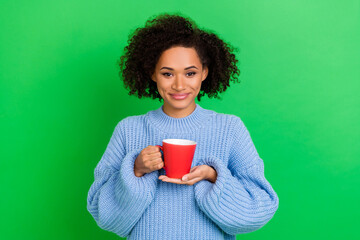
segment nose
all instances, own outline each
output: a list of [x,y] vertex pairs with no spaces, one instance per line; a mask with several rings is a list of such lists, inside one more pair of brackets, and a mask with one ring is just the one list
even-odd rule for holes
[[172,85],[172,89],[177,91],[181,91],[185,89],[185,81],[182,77],[178,76],[176,77],[175,78],[174,83]]

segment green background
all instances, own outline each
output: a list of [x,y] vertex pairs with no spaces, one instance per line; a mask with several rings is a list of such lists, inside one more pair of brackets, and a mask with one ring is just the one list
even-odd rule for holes
[[354,0],[336,1],[288,1],[196,1],[192,0],[172,1],[168,0],[148,1],[73,1],[14,1],[0,1],[0,99],[1,161],[0,234],[2,239],[120,239],[116,234],[100,229],[86,209],[87,193],[94,179],[94,169],[103,154],[116,124],[126,116],[144,114],[161,106],[159,101],[128,96],[118,75],[117,61],[123,52],[129,34],[151,17],[163,12],[180,12],[194,20],[200,27],[212,30],[225,40],[239,49],[240,84],[234,84],[218,99],[203,98],[200,106],[223,113],[234,114],[242,118],[265,165],[265,176],[278,194],[280,202],[278,211],[269,223],[256,232],[236,236],[240,239],[354,239],[358,234],[360,191],[360,138],[360,96],[360,3]]

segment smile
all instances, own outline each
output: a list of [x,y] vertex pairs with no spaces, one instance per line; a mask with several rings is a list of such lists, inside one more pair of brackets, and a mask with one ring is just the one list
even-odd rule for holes
[[189,93],[185,94],[170,94],[173,99],[178,100],[182,100],[186,98],[189,94]]

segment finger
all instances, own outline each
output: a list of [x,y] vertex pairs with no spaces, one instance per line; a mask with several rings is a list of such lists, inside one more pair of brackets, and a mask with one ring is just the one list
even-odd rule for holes
[[160,152],[161,148],[160,150],[160,147],[156,146],[151,146],[151,148],[149,148],[150,152]]
[[182,184],[182,185],[187,184],[180,179],[175,179],[169,178],[171,179],[163,180],[165,182],[177,184]]
[[153,152],[145,154],[148,156],[146,157],[153,158],[161,158],[162,154],[161,156],[161,152]]
[[161,157],[160,157],[154,156],[156,157],[148,157],[144,159],[146,159],[145,161],[149,163],[151,165],[155,164],[156,163],[161,163],[159,162],[163,161]]
[[173,183],[178,184],[185,184],[185,181],[184,183],[181,179],[171,178],[170,178],[166,176],[163,178],[162,177],[162,181],[165,182]]
[[197,170],[199,166],[197,166],[193,167],[191,170],[190,168],[190,173],[186,174],[181,178],[183,181],[187,181],[197,176],[195,174],[195,176],[192,174],[191,173],[195,172],[196,168]]
[[151,169],[155,169],[156,170],[160,169],[164,167],[164,164],[162,160],[160,160],[160,161],[155,163],[155,164],[151,166]]
[[143,156],[144,162],[149,162],[149,163],[154,161],[155,160],[162,160],[161,153],[156,153],[154,154],[145,154],[147,155]]
[[199,166],[194,166],[196,167],[191,168],[190,173],[196,170]]
[[195,169],[193,168],[191,172],[183,176],[182,179],[184,181],[188,181],[193,179],[197,177],[200,177],[202,173],[202,171],[198,171],[201,169],[197,168]]
[[[166,176],[166,175],[161,175],[161,176],[159,176],[159,179],[163,181],[169,179],[169,177]],[[161,178],[160,178],[161,177]]]
[[149,154],[157,152],[161,152],[159,150],[160,148],[156,146],[149,145],[149,146],[144,149],[144,153]]
[[164,165],[163,161],[159,160],[159,161],[152,162],[146,161],[144,164],[144,168],[149,170],[149,172],[151,172],[157,170],[158,170],[164,167]]
[[197,177],[193,179],[185,182],[184,183],[188,185],[192,185],[204,179],[201,177]]

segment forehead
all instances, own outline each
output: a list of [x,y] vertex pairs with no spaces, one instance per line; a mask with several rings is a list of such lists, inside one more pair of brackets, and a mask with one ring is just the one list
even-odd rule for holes
[[197,53],[195,49],[194,48],[176,47],[172,47],[172,48],[165,50],[161,55],[157,64],[157,67],[162,67],[164,66],[172,68],[184,68],[192,65],[199,66],[201,65],[201,62]]

